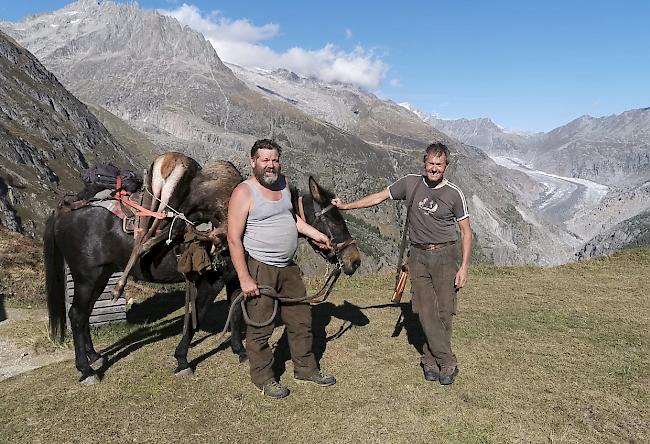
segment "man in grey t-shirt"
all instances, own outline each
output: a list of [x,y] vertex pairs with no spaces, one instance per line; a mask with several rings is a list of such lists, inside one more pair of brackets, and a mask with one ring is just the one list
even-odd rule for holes
[[[457,360],[451,348],[452,316],[456,314],[457,291],[467,283],[471,251],[472,234],[466,200],[461,190],[443,177],[449,161],[449,150],[443,143],[433,143],[427,147],[423,158],[425,174],[404,176],[384,190],[345,204],[337,197],[331,203],[343,210],[371,207],[388,199],[405,200],[410,203],[408,232],[411,246],[409,263],[413,298],[412,303],[413,311],[417,313],[426,337],[421,362],[425,379],[429,381],[438,381],[444,385],[452,384],[458,372]],[[457,264],[456,225],[460,228],[462,258],[460,268]]]

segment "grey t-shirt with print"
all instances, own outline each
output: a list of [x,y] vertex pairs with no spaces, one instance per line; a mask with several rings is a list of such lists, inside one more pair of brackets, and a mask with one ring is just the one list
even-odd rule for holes
[[445,179],[433,188],[428,186],[423,175],[410,174],[401,178],[388,187],[391,199],[409,201],[411,193],[415,193],[409,218],[409,236],[411,244],[425,244],[449,242],[457,240],[456,223],[470,216],[464,194],[457,186]]

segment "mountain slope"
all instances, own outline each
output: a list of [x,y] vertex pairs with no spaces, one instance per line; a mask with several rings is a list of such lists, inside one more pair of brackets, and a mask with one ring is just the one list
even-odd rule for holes
[[[498,263],[509,263],[513,257],[527,256],[525,261],[543,264],[567,259],[566,252],[575,247],[576,239],[551,224],[546,223],[531,206],[544,189],[525,174],[498,166],[480,150],[440,133],[422,120],[420,115],[392,102],[382,100],[371,94],[350,85],[325,83],[314,79],[305,78],[282,69],[276,70],[249,69],[234,65],[227,64],[240,79],[272,100],[285,102],[315,117],[354,133],[369,143],[388,151],[396,157],[398,172],[421,171],[421,154],[424,147],[433,140],[442,141],[451,147],[453,155],[448,175],[450,179],[458,184],[471,199],[470,205],[474,227],[485,257]],[[365,210],[366,221],[377,221],[377,209]],[[350,195],[350,198],[359,197],[361,189]],[[388,219],[384,228],[394,227]],[[553,239],[552,248],[548,247],[547,239]],[[404,163],[411,169],[403,169]]]
[[583,116],[565,125],[555,129],[533,140],[526,148],[526,157],[536,166],[545,165],[549,172],[572,177],[587,179],[606,184],[624,187],[635,186],[650,179],[650,108],[625,111],[620,114],[598,118]]
[[[562,262],[573,255],[572,240],[559,230],[544,223],[532,209],[515,209],[533,199],[536,185],[521,174],[516,174],[498,166],[477,149],[461,144],[425,124],[401,107],[348,87],[328,86],[334,98],[328,103],[341,107],[334,113],[311,111],[300,99],[284,96],[241,81],[223,64],[210,44],[199,34],[170,18],[134,5],[82,0],[50,14],[29,17],[18,23],[4,23],[0,25],[38,55],[66,86],[85,102],[98,106],[123,119],[140,131],[159,149],[172,149],[185,152],[201,162],[214,157],[230,159],[247,171],[246,152],[256,138],[272,137],[286,148],[283,163],[288,174],[301,184],[310,173],[347,199],[383,188],[403,174],[421,170],[421,152],[428,143],[438,140],[448,142],[455,156],[449,177],[461,186],[475,205],[475,229],[478,241],[486,256],[500,263],[536,262],[546,264]],[[399,234],[395,219],[402,216],[401,206],[385,205],[353,214],[350,219],[353,232],[369,257],[363,264],[371,269],[394,262]],[[548,238],[553,238],[553,249],[546,246]],[[341,116],[330,120],[328,115]]]
[[139,169],[143,163],[140,158],[131,154],[122,148],[82,103],[69,93],[47,69],[30,53],[0,31],[0,223],[18,231],[23,231],[33,235],[42,231],[43,221],[59,199],[59,195],[81,187],[81,171],[98,162],[111,162],[120,166]]
[[650,245],[650,209],[629,219],[627,219],[608,230],[599,234],[585,244],[576,255],[581,260],[589,259],[598,256],[611,254],[621,249],[626,248]]
[[[584,116],[546,133],[528,135],[508,133],[488,119],[467,119],[445,120],[414,110],[407,104],[402,105],[433,126],[448,134],[479,147],[499,163],[524,172],[544,186],[544,190],[533,204],[551,221],[559,224],[583,243],[577,254],[584,255],[586,250],[597,252],[612,251],[608,245],[596,246],[599,240],[604,242],[612,232],[630,225],[636,226],[647,219],[638,216],[650,208],[650,108],[632,110],[616,115],[599,118]],[[624,238],[632,244],[636,242],[631,233]]]
[[518,157],[517,153],[523,148],[530,139],[536,135],[510,132],[506,131],[488,118],[472,119],[441,119],[431,115],[426,114],[422,114],[422,119],[427,123],[444,133],[456,138],[466,144],[475,146],[492,155],[501,155],[506,154],[514,157]]

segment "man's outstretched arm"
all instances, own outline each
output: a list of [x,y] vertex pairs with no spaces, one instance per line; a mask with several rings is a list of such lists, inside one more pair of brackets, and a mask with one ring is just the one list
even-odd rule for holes
[[333,205],[342,210],[346,210],[355,209],[365,208],[377,205],[382,202],[391,197],[388,188],[385,189],[376,193],[368,195],[362,198],[349,203],[345,204],[341,201],[339,197],[335,197],[331,202]]

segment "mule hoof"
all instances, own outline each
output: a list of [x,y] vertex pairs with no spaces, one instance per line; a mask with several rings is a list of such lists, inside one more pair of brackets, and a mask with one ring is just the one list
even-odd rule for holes
[[243,354],[239,354],[239,362],[240,364],[244,363],[248,361],[248,357],[247,353],[241,353]]
[[88,385],[94,385],[100,383],[100,379],[98,375],[94,374],[94,375],[89,376],[82,380],[81,383],[81,384]]
[[107,364],[107,362],[106,358],[102,356],[90,364],[91,368],[96,371],[97,371],[102,368]]
[[184,369],[176,372],[175,375],[175,376],[184,377],[190,377],[194,375],[194,372],[191,367],[188,367]]

